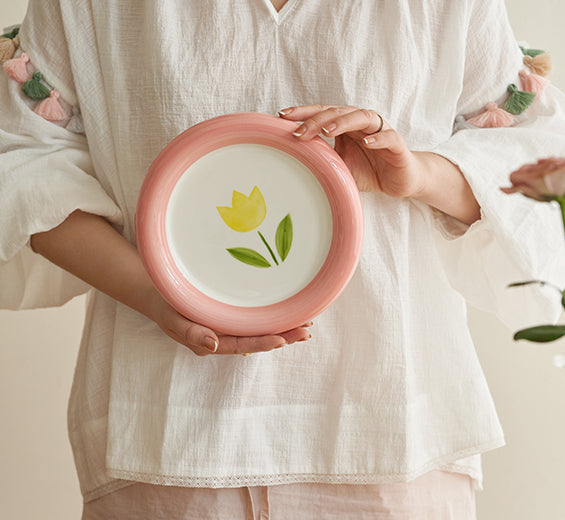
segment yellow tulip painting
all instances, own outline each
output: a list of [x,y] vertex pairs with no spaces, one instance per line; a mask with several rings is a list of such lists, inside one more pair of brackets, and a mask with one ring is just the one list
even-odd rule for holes
[[248,197],[237,191],[233,190],[232,201],[232,207],[217,207],[221,217],[228,226],[232,229],[239,232],[247,232],[259,227],[265,218],[266,214],[266,206],[264,198],[259,188],[256,185]]
[[[222,219],[232,230],[242,233],[251,231],[259,227],[263,222],[267,213],[267,208],[263,195],[256,185],[249,196],[234,190],[232,196],[232,207],[220,206],[216,207]],[[282,262],[287,258],[292,244],[293,232],[293,226],[290,214],[287,214],[281,221],[278,226],[275,237],[276,248]],[[262,255],[253,249],[240,247],[226,249],[230,255],[241,262],[255,267],[266,268],[271,267],[270,262]],[[279,263],[272,249],[262,233],[257,231],[259,236],[277,267]]]

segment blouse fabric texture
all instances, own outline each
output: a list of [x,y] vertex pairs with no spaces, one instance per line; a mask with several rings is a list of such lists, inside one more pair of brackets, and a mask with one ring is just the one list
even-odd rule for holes
[[558,209],[499,192],[512,170],[539,157],[565,154],[565,97],[551,86],[513,128],[453,130],[456,116],[477,112],[489,101],[504,99],[507,85],[517,81],[523,58],[510,29],[502,0],[346,0],[290,0],[278,15],[267,0],[138,1],[32,0],[20,32],[21,48],[67,102],[80,105],[86,136],[74,134],[32,112],[18,84],[3,74],[0,78],[0,305],[6,308],[27,308],[61,304],[89,287],[35,255],[26,245],[31,234],[54,228],[76,209],[107,217],[128,240],[135,242],[133,222],[140,185],[153,159],[170,140],[190,126],[211,117],[234,112],[275,113],[283,107],[312,103],[353,105],[378,111],[404,138],[411,149],[438,153],[460,166],[481,205],[483,218],[470,227],[412,200],[362,193],[366,233],[360,263],[348,287],[336,302],[315,320],[310,342],[254,356],[196,356],[164,335],[155,323],[97,291],[90,291],[86,322],[69,403],[69,433],[82,491],[87,502],[134,481],[189,487],[234,487],[307,482],[371,484],[411,480],[436,468],[469,474],[481,486],[480,453],[503,445],[503,433],[467,327],[465,301],[496,314],[514,329],[558,317],[559,302],[547,288],[505,289],[509,282],[535,278],[563,284],[557,267],[564,262]]

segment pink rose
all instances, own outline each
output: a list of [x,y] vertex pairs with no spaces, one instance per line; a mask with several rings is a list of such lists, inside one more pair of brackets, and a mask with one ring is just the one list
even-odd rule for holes
[[557,197],[565,196],[565,158],[553,158],[540,159],[537,163],[525,165],[510,174],[510,179],[512,186],[508,188],[501,188],[503,192],[510,194],[513,193],[521,193],[526,196],[541,201],[548,201],[553,200]]

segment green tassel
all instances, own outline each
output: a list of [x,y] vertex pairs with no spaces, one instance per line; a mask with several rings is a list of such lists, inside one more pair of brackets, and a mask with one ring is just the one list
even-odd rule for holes
[[1,35],[1,37],[6,38],[13,39],[18,35],[20,27],[15,27],[11,32]]
[[531,92],[522,91],[518,90],[518,88],[515,84],[511,84],[508,88],[510,95],[504,106],[504,110],[514,115],[518,115],[524,112],[533,102],[535,100],[536,94]]
[[32,79],[24,83],[22,87],[22,90],[26,96],[33,100],[41,100],[49,97],[50,93],[50,89],[42,83],[43,75],[39,72],[34,72]]
[[545,52],[544,50],[536,49],[527,49],[521,46],[520,47],[520,48],[523,54],[531,57],[535,57],[541,54],[544,54]]

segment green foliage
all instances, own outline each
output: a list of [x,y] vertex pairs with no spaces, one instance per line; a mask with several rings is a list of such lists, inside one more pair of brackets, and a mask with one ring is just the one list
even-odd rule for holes
[[550,342],[558,339],[565,335],[565,325],[543,325],[520,330],[514,334],[514,340],[525,339],[534,342]]
[[510,287],[517,287],[529,285],[534,284],[538,284],[542,286],[545,285],[545,281],[533,280],[528,280],[530,281],[525,281],[512,283],[507,286]]

